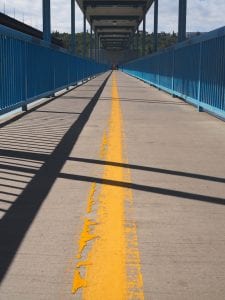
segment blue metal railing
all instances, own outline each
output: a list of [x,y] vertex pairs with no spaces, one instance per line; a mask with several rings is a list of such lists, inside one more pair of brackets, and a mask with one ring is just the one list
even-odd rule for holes
[[171,47],[151,55],[143,57],[125,64],[122,68],[123,71],[146,82],[151,84],[172,94],[178,96],[195,105],[201,110],[205,110],[215,114],[225,119],[225,26],[218,29],[175,45]]
[[82,58],[72,55],[66,50],[55,46],[33,37],[1,25],[0,26],[0,114],[7,112],[40,98],[51,95],[58,91],[71,85],[74,85],[81,81],[108,70],[108,66],[103,64],[99,64],[92,60]]

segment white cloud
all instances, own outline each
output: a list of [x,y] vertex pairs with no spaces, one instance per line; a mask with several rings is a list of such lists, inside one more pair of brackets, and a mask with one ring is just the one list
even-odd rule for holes
[[8,1],[4,0],[0,0],[0,9],[3,13],[4,12],[12,17],[15,15],[16,19],[23,21],[28,24],[38,28],[41,29],[42,25],[41,13],[42,7],[42,0],[31,1],[27,0],[12,0]]
[[[225,0],[187,0],[188,5],[187,14],[187,31],[209,31],[218,27],[225,25],[224,17],[225,9]],[[15,17],[23,22],[23,17],[25,22],[42,30],[42,0],[31,1],[29,0],[0,0],[0,10],[4,12],[4,3],[5,7],[6,13],[13,17],[15,12]],[[178,24],[177,26],[178,18],[178,0],[159,0],[159,31],[173,31],[177,32]],[[61,32],[70,32],[70,0],[51,0],[52,10],[51,12],[52,16],[52,30],[57,30]],[[82,14],[76,4],[76,31],[78,32],[82,31]],[[153,5],[147,15],[147,29],[150,33],[153,29]]]
[[188,3],[187,26],[187,31],[209,31],[225,25],[225,20],[224,16],[225,12],[225,1],[223,0],[189,0]]
[[[225,25],[225,20],[224,16],[225,10],[225,0],[187,0],[187,31],[199,31],[206,32]],[[159,31],[171,32],[173,31],[178,32],[178,5],[179,1],[159,0]],[[147,16],[147,27],[149,31],[153,31],[153,18],[154,4],[150,10]]]

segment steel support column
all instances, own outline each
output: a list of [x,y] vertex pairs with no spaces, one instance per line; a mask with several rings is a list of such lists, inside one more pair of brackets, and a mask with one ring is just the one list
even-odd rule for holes
[[75,44],[75,0],[71,0],[71,51],[74,55],[75,53],[75,47],[76,49]]
[[187,5],[187,0],[179,0],[179,9],[178,26],[178,42],[184,41],[186,38],[186,23]]
[[154,3],[154,51],[156,52],[158,48],[158,0],[155,0]]
[[50,0],[42,0],[42,7],[43,25],[43,40],[50,43],[51,41],[51,7]]
[[143,23],[142,39],[142,56],[146,55],[145,54],[146,37],[146,11],[144,7]]
[[86,8],[84,8],[83,17],[83,57],[86,57],[86,52],[87,54],[86,49]]

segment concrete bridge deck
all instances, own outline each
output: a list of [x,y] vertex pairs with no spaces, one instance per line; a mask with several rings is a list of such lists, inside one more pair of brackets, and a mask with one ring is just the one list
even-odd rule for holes
[[14,121],[10,121],[0,128],[0,183],[1,241],[0,245],[1,275],[2,281],[0,299],[88,299],[92,300],[113,299],[172,299],[224,299],[225,293],[225,123],[205,113],[198,113],[195,108],[184,102],[115,70],[112,75],[104,74],[44,105],[39,106]]

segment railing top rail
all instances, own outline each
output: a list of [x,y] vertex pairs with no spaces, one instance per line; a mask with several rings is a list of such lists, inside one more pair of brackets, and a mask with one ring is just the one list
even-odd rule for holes
[[137,59],[128,62],[123,65],[127,65],[131,63],[141,61],[149,57],[153,57],[158,55],[172,50],[173,49],[179,49],[185,47],[189,45],[193,45],[199,43],[204,42],[211,39],[223,36],[225,36],[225,26],[224,26],[222,27],[221,27],[212,31],[202,34],[198,36],[195,36],[189,39],[179,43],[173,45],[164,49],[161,49],[154,53],[144,56],[140,57]]
[[80,59],[82,59],[86,61],[96,61],[89,59],[91,58],[84,58],[76,54],[76,55],[72,53],[68,50],[54,44],[49,43],[43,40],[27,34],[8,27],[3,25],[0,25],[0,35],[4,34],[5,35],[13,38],[19,40],[25,41],[25,42],[33,44],[42,46],[47,48],[52,49],[59,51],[68,55],[75,56]]

